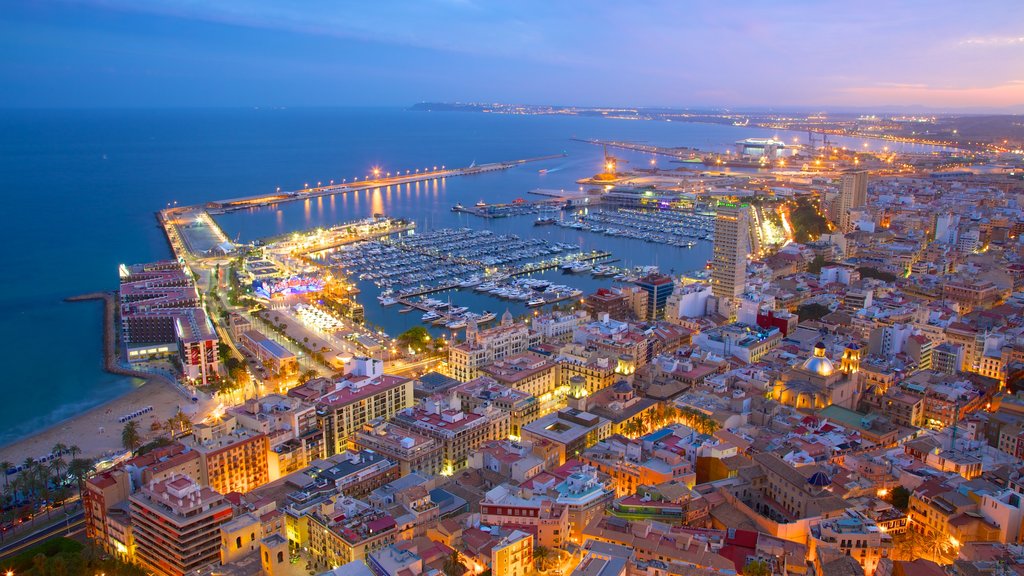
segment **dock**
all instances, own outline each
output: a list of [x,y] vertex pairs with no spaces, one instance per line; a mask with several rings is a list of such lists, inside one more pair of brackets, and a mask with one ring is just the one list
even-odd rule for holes
[[588,139],[572,138],[573,141],[581,142],[606,147],[646,153],[671,157],[681,161],[688,161],[696,163],[704,163],[704,156],[708,153],[695,148],[683,147],[665,147],[638,143],[618,141],[609,141],[594,139]]
[[289,191],[277,191],[270,193],[208,202],[204,207],[211,213],[219,214],[237,210],[270,205],[341,193],[345,193],[452,177],[467,176],[505,170],[528,163],[555,159],[565,157],[565,153],[530,158],[476,165],[461,168],[443,169],[406,170],[404,174],[399,172],[392,176],[350,182],[334,183],[324,186],[310,187]]
[[[612,257],[612,253],[595,251],[587,254],[581,254],[575,257],[535,263],[531,263],[504,271],[510,277],[519,276],[554,269],[569,261],[595,261]],[[397,301],[402,302],[403,300],[458,288],[460,284],[453,282],[449,282],[433,286],[425,287],[408,292],[402,292]]]
[[177,206],[157,211],[156,217],[176,258],[185,259],[192,257],[201,258],[219,253],[226,254],[236,247],[211,216],[244,209],[265,207],[282,203],[324,196],[461,176],[469,176],[508,169],[528,163],[563,158],[565,153],[457,168],[447,169],[443,166],[439,169],[410,170],[390,176],[373,178],[362,181],[345,182],[291,191],[283,191],[209,202],[203,205]]

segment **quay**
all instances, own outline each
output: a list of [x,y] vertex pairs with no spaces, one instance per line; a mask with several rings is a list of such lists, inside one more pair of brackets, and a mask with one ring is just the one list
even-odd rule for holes
[[708,153],[695,148],[683,147],[666,147],[651,145],[628,142],[614,141],[607,141],[595,139],[588,139],[572,138],[573,141],[581,142],[606,147],[653,154],[657,155],[668,156],[687,163],[708,163],[703,155]]
[[499,218],[532,214],[536,214],[544,207],[558,210],[564,207],[564,202],[557,200],[536,200],[528,201],[519,199],[511,203],[495,204],[468,207],[457,204],[452,208],[452,212],[464,213],[484,218]]
[[204,205],[178,206],[166,208],[157,212],[156,217],[176,258],[201,257],[220,253],[226,253],[234,249],[234,243],[210,216],[248,208],[264,207],[280,203],[317,197],[458,176],[466,176],[508,169],[528,163],[563,158],[566,154],[557,154],[450,169],[415,171],[406,170],[405,174],[345,183],[264,194],[210,202]]
[[565,153],[477,165],[461,168],[424,170],[423,172],[406,170],[405,174],[398,174],[388,177],[379,177],[361,182],[357,181],[306,188],[290,191],[279,191],[269,194],[262,194],[209,202],[204,206],[210,213],[219,214],[236,210],[263,206],[333,194],[359,191],[376,188],[458,176],[467,176],[508,169],[528,163],[566,157]]

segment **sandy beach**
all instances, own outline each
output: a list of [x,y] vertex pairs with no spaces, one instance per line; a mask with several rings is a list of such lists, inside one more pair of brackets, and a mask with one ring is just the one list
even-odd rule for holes
[[[188,413],[193,409],[190,402],[170,384],[156,379],[151,379],[141,386],[121,396],[74,417],[58,423],[30,436],[0,447],[0,460],[20,464],[28,457],[37,458],[49,454],[56,443],[73,444],[82,449],[81,457],[97,458],[123,450],[121,439],[122,423],[118,422],[119,418],[141,408],[153,405],[153,411],[136,418],[144,442],[165,434],[162,424],[175,414],[179,406]],[[158,425],[157,429],[151,429],[154,423]]]
[[135,418],[143,443],[166,434],[164,423],[180,409],[191,417],[199,408],[167,377],[130,369],[120,365],[117,359],[118,340],[116,326],[117,300],[112,292],[101,292],[68,298],[69,302],[102,300],[104,305],[103,323],[104,339],[104,367],[109,372],[140,379],[143,383],[138,387],[101,405],[23,438],[0,447],[0,460],[18,464],[30,457],[36,459],[50,454],[55,444],[76,445],[82,450],[80,457],[100,458],[123,450],[121,435],[124,425],[119,419],[138,410],[152,406],[153,410]]

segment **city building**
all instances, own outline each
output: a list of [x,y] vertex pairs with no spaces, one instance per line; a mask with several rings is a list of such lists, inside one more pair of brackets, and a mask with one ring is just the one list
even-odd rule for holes
[[750,225],[749,206],[723,202],[719,202],[716,208],[716,219],[711,267],[712,273],[711,279],[712,293],[717,298],[731,301],[737,298],[744,292],[745,284],[747,257],[749,253],[748,238]]
[[382,510],[355,499],[344,497],[336,497],[333,502],[324,503],[308,516],[308,548],[316,566],[323,568],[343,565],[355,561],[365,561],[368,554],[391,545],[396,541],[398,533],[397,524],[394,518]]
[[693,338],[693,344],[700,349],[717,355],[724,358],[735,357],[749,364],[755,363],[778,346],[782,339],[782,335],[778,328],[773,327],[765,328],[743,324],[734,323],[702,331]]
[[486,416],[475,413],[466,413],[457,408],[446,408],[437,401],[424,407],[407,408],[394,417],[394,424],[438,441],[442,448],[442,475],[449,475],[466,466],[469,455],[487,441],[501,439],[496,436],[489,420]]
[[870,518],[854,510],[848,510],[844,515],[824,520],[811,527],[811,536],[809,540],[812,555],[819,549],[831,549],[856,560],[861,566],[866,574],[874,574],[880,560],[887,557],[893,545],[892,536],[882,529]]
[[[536,397],[520,388],[515,388],[504,385],[489,377],[483,376],[460,385],[454,390],[464,409],[471,411],[479,407],[492,406],[510,414],[510,434],[518,438],[521,434],[521,427],[525,424],[534,420],[541,416],[541,406]],[[543,390],[550,396],[554,381],[553,375],[548,383],[535,387]],[[549,368],[554,369],[554,362]]]
[[352,441],[359,448],[371,450],[399,463],[401,476],[415,473],[430,477],[439,475],[443,469],[443,451],[441,443],[437,440],[385,421],[380,418],[364,424],[363,429],[353,434]]
[[665,319],[667,302],[673,291],[675,286],[671,277],[663,274],[650,274],[639,279],[634,282],[646,295],[645,313],[642,319],[647,320],[660,320]]
[[502,318],[500,325],[489,329],[481,330],[471,321],[466,330],[466,341],[449,347],[449,370],[452,377],[463,382],[479,377],[481,368],[509,356],[525,352],[531,344],[531,333],[528,325],[515,323],[510,313],[506,311]]
[[[367,373],[349,373],[316,401],[316,409],[321,429],[324,433],[325,451],[328,456],[348,449],[353,434],[374,419],[389,419],[399,412],[413,404],[413,382],[409,378],[382,374],[382,363],[377,362]],[[288,395],[300,394],[293,388]]]
[[248,330],[243,332],[239,340],[243,347],[258,361],[268,368],[271,372],[281,375],[291,374],[298,371],[298,361],[295,354],[257,330]]
[[534,548],[534,537],[530,534],[517,530],[513,530],[491,549],[491,569],[493,576],[524,576],[533,572],[534,568],[533,554]]
[[840,180],[840,188],[838,200],[838,229],[845,233],[854,231],[854,224],[852,212],[864,208],[867,202],[868,171],[864,169],[848,169],[843,171]]
[[139,361],[156,356],[167,356],[176,353],[186,378],[204,385],[219,378],[220,362],[217,347],[219,339],[200,302],[199,295],[189,270],[174,260],[146,264],[119,265],[120,284],[119,292],[121,336],[130,362]]
[[200,454],[200,482],[221,494],[233,492],[248,492],[270,481],[269,457],[269,441],[266,434],[246,429],[239,425],[236,416],[227,415],[210,423],[205,422],[193,424],[192,436],[183,439],[183,443]]
[[175,476],[142,487],[130,497],[132,529],[135,545],[134,561],[156,574],[168,576],[181,576],[195,569],[220,562],[221,526],[233,518],[232,508],[222,495],[209,488],[202,488],[188,476]]
[[590,413],[571,408],[567,408],[544,416],[522,427],[522,439],[536,442],[549,441],[559,448],[559,464],[582,453],[586,448],[611,435],[611,423],[606,419]]

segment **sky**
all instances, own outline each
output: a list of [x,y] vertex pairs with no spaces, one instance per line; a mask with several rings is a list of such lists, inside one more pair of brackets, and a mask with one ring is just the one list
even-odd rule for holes
[[921,1],[881,0],[808,1],[656,0],[647,1],[565,0],[374,0],[357,2],[338,0],[269,1],[265,0],[6,0],[0,13],[0,107],[405,106],[418,102],[501,102],[574,105],[822,109],[904,108],[961,111],[1024,111],[1024,5],[1021,0]]

